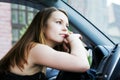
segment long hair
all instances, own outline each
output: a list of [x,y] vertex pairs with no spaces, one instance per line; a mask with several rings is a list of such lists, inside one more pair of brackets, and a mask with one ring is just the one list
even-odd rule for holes
[[21,71],[24,67],[24,64],[27,64],[27,60],[29,53],[30,49],[36,45],[36,43],[46,44],[45,43],[45,37],[43,32],[46,24],[47,24],[47,21],[50,16],[51,16],[52,12],[56,11],[60,11],[64,13],[67,16],[66,12],[62,11],[64,10],[53,8],[55,7],[49,7],[51,8],[46,8],[38,12],[35,16],[28,28],[24,34],[21,38],[9,51],[0,61],[0,72],[5,72],[10,71],[10,67],[14,67],[16,64]]

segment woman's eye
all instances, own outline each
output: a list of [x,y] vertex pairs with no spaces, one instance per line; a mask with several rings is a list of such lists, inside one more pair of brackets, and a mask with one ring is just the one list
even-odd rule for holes
[[55,23],[62,24],[62,22],[60,21],[55,21],[57,22]]

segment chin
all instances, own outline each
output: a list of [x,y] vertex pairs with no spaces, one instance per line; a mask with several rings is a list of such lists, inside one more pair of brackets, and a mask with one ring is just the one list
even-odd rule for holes
[[57,44],[62,44],[63,43],[63,39],[62,41],[57,41]]
[[55,40],[54,39],[55,43],[60,44],[64,43],[63,42],[63,39],[57,38],[59,39]]

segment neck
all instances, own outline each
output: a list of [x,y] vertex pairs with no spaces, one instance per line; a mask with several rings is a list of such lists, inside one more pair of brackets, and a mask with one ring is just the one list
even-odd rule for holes
[[50,41],[46,41],[46,44],[51,47],[54,48],[56,45],[54,42]]

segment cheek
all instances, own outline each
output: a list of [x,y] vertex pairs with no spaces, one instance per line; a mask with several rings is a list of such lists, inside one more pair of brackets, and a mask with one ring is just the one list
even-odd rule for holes
[[47,28],[45,32],[45,37],[48,39],[53,38],[55,34],[56,33],[54,29],[48,28]]
[[51,41],[59,42],[63,41],[63,38],[60,37],[59,32],[58,30],[52,29],[47,31],[46,32],[46,40]]
[[59,30],[57,29],[51,29],[46,32],[47,37],[52,37],[50,38],[55,37],[59,34]]
[[53,34],[54,35],[59,33],[61,29],[60,30],[60,26],[59,26],[54,23],[50,25],[49,25],[46,30],[47,33],[49,34]]
[[49,22],[48,21],[47,28],[45,30],[46,38],[52,38],[52,39],[58,36],[59,33],[61,29],[60,30],[61,27],[53,21]]

